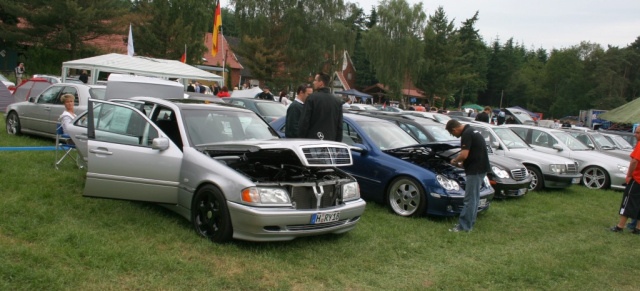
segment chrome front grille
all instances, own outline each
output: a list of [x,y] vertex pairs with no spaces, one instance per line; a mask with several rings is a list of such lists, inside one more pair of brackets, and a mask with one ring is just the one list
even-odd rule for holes
[[348,148],[338,147],[303,147],[302,150],[304,154],[306,160],[309,165],[351,165],[352,163],[351,156]]
[[519,181],[524,180],[526,177],[528,172],[526,168],[519,168],[521,169],[516,169],[511,171],[511,174],[514,180]]
[[320,203],[320,207],[318,207],[318,201],[315,193],[312,187],[304,186],[296,186],[292,187],[291,192],[291,199],[296,209],[313,209],[324,208],[334,206],[337,204],[337,199],[338,195],[335,185],[326,185],[322,186],[317,186],[323,188],[324,193],[321,198]]

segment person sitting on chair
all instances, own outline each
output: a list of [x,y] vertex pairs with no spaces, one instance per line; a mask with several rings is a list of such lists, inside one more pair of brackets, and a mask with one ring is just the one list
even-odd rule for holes
[[75,99],[74,95],[70,94],[65,94],[60,97],[61,102],[63,103],[65,107],[65,111],[60,115],[59,120],[60,123],[63,128],[63,132],[67,135],[67,125],[71,123],[76,117],[76,115],[74,112],[74,105]]

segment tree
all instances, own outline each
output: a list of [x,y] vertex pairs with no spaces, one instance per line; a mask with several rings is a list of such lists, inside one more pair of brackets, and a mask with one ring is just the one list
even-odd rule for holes
[[358,30],[355,46],[352,56],[352,60],[355,68],[357,68],[356,73],[356,85],[359,87],[364,87],[379,83],[375,76],[376,75],[375,71],[372,66],[370,61],[367,57],[364,49],[362,43],[362,39],[363,33],[367,31],[377,24],[377,12],[373,7],[367,21],[362,29]]
[[[239,46],[239,54],[243,56],[247,63],[254,63],[253,67],[270,66],[276,69],[273,75],[265,77],[267,82],[275,82],[278,86],[290,85],[295,86],[319,71],[331,72],[338,68],[342,59],[337,57],[343,51],[353,49],[356,32],[352,22],[362,13],[353,5],[345,5],[342,0],[316,1],[272,0],[264,1],[242,0],[232,0],[232,4],[235,8],[237,25],[242,28],[239,32],[243,41]],[[279,56],[276,63],[261,64],[262,59],[256,59],[257,55],[243,53],[250,52],[255,49],[242,47],[256,44],[244,44],[244,39],[257,39],[261,37],[264,50]]]
[[[462,87],[464,82],[473,76],[469,72],[470,65],[463,62],[462,53],[462,46],[452,21],[449,21],[442,7],[438,7],[432,16],[429,17],[429,21],[424,33],[424,49],[423,53],[424,65],[421,77],[417,83],[418,88],[422,89],[430,98],[430,104],[439,108],[444,108],[446,99]],[[437,104],[433,101],[436,95],[441,98],[441,103]]]
[[187,63],[198,64],[202,62],[201,58],[207,50],[203,42],[204,36],[213,23],[214,5],[211,1],[186,0],[138,0],[135,7],[137,19],[133,24],[133,34],[136,54],[141,55],[167,59],[180,59],[187,45]]
[[467,65],[467,73],[466,78],[461,79],[461,87],[459,101],[460,106],[466,101],[477,103],[478,97],[478,93],[486,89],[487,83],[486,76],[488,68],[488,61],[487,48],[480,35],[478,30],[475,29],[475,24],[478,20],[478,12],[476,12],[473,17],[463,22],[461,27],[458,31],[459,39],[461,45],[462,63]]
[[390,95],[396,99],[400,98],[405,78],[417,79],[422,48],[421,38],[426,18],[421,2],[411,7],[405,0],[384,0],[378,7],[378,24],[374,26],[368,31],[363,33],[362,44],[367,56],[376,72],[376,78],[389,88]]
[[122,26],[119,16],[126,14],[129,3],[121,0],[40,0],[20,1],[16,2],[5,0],[0,0],[4,18],[11,20],[16,16],[23,18],[27,26],[20,28],[14,25],[15,21],[2,24],[1,37],[15,43],[19,38],[28,39],[32,45],[36,45],[70,51],[72,59],[76,57],[76,53],[84,46],[84,42],[95,39],[104,35],[116,33]]

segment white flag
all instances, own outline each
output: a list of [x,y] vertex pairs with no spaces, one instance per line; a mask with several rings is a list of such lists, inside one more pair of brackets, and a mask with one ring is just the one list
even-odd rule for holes
[[133,56],[134,54],[134,46],[132,33],[131,24],[130,25],[130,26],[128,38],[127,53],[129,56]]

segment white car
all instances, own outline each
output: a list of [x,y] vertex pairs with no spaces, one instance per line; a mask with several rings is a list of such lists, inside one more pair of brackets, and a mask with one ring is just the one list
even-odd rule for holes
[[535,149],[539,151],[572,159],[578,162],[578,171],[583,174],[582,182],[586,187],[596,189],[602,189],[611,188],[620,190],[624,189],[625,180],[628,169],[629,162],[613,156],[609,156],[594,150],[588,147],[568,133],[562,130],[531,126],[509,124],[511,125],[502,125],[508,127]]

